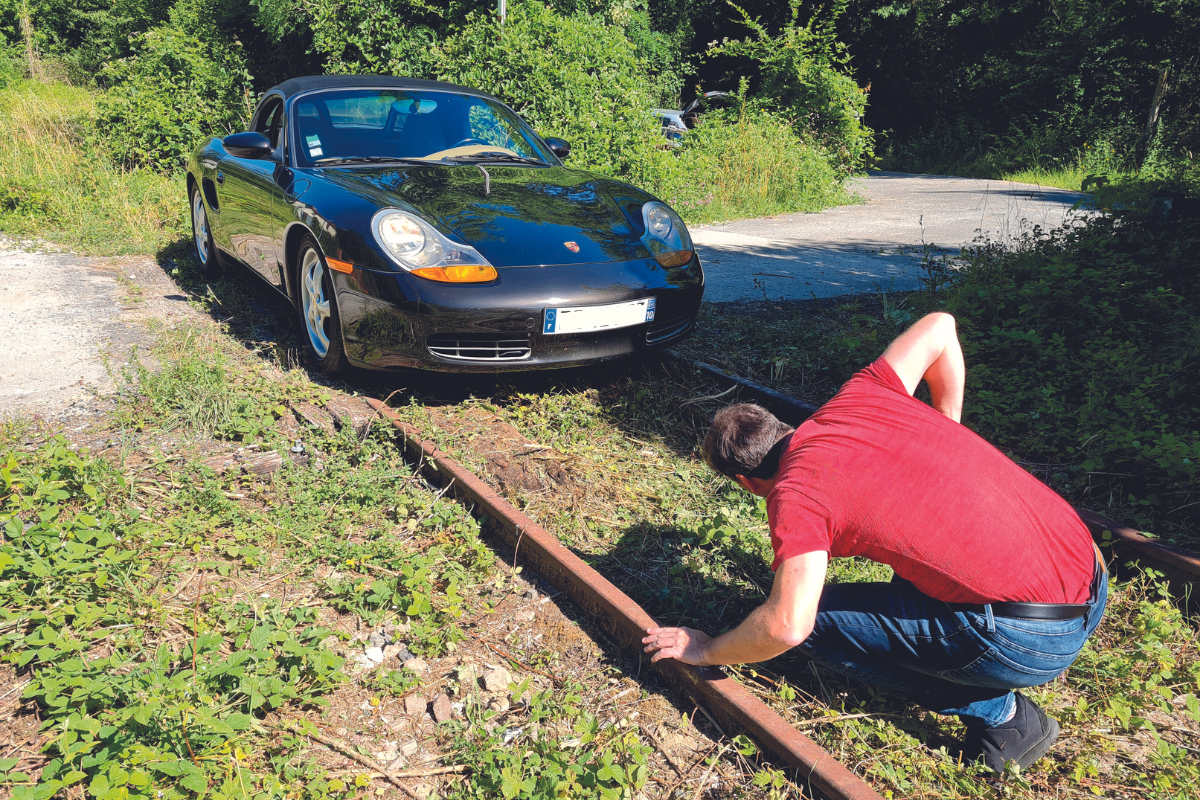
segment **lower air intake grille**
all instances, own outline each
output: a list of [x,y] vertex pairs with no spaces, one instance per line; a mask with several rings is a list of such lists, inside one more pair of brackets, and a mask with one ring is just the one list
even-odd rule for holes
[[648,328],[646,334],[646,344],[655,344],[681,335],[688,331],[694,321],[694,317],[684,317],[652,323]]
[[427,350],[437,357],[454,360],[483,362],[516,361],[529,358],[531,353],[530,340],[528,334],[435,334],[427,338]]

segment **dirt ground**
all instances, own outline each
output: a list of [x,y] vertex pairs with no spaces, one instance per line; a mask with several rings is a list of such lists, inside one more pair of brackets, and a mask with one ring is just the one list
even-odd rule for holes
[[[602,729],[631,730],[653,747],[646,790],[651,797],[694,796],[707,788],[711,797],[746,791],[757,766],[726,746],[727,737],[691,698],[677,696],[658,684],[638,653],[621,649],[535,576],[513,572],[513,554],[496,540],[497,564],[509,588],[492,611],[460,623],[468,638],[444,658],[416,659],[405,648],[404,629],[391,623],[365,630],[358,617],[322,608],[321,624],[344,635],[326,644],[345,659],[349,680],[334,692],[325,708],[265,718],[262,723],[284,738],[301,718],[317,725],[306,758],[348,781],[366,773],[382,798],[439,796],[470,776],[453,770],[451,742],[437,723],[464,718],[474,708],[501,712],[495,720],[515,747],[544,723],[529,722],[530,698],[537,691],[562,692],[567,684],[583,686],[582,706],[598,717]],[[171,480],[159,472],[164,461],[200,460],[219,472],[243,474],[246,486],[227,495],[240,502],[259,503],[256,486],[270,482],[270,464],[258,475],[264,455],[256,449],[162,433],[118,434],[106,420],[133,352],[145,364],[159,331],[183,322],[215,327],[218,323],[192,306],[167,271],[151,259],[105,260],[47,251],[31,252],[6,244],[0,248],[0,310],[10,322],[11,343],[0,393],[0,419],[21,417],[29,421],[25,446],[34,447],[52,433],[62,433],[76,446],[118,462],[147,491],[146,503]],[[581,490],[580,479],[561,468],[556,452],[532,442],[482,410],[461,420],[439,415],[439,425],[469,427],[487,479],[507,494]],[[317,583],[334,571],[332,567],[307,577],[266,571],[227,576],[199,569],[162,588],[162,603],[187,612],[199,604],[272,594],[288,606],[319,603]],[[17,769],[36,779],[48,757],[41,752],[51,733],[42,731],[36,705],[21,698],[29,677],[0,668],[0,759],[19,758]],[[361,426],[363,419],[348,408],[362,401],[334,388],[326,406],[298,405],[276,423],[288,439],[303,439],[311,427]],[[402,697],[379,691],[374,676],[401,667],[420,676],[420,685]],[[530,681],[521,697],[511,697],[507,685]],[[571,747],[572,730],[552,732]],[[711,768],[703,762],[718,752],[722,757]]]

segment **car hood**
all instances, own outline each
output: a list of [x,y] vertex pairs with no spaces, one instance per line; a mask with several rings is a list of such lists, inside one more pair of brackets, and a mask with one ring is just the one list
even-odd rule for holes
[[474,165],[374,165],[323,169],[326,179],[368,199],[380,207],[408,206],[476,248],[495,267],[543,266],[623,261],[650,256],[628,218],[603,186],[610,182],[583,171],[559,167],[531,167],[484,164],[481,168]]

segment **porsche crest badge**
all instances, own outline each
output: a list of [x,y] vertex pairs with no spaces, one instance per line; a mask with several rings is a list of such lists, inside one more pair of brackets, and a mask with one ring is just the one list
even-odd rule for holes
[[577,253],[580,251],[580,247],[576,242],[572,241],[567,241],[563,243],[565,247],[572,252]]

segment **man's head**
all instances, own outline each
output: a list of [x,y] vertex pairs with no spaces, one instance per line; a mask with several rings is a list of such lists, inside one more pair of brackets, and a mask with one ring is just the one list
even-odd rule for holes
[[765,494],[764,488],[774,479],[783,449],[783,440],[795,430],[779,420],[765,409],[757,405],[744,403],[730,406],[717,413],[703,443],[702,451],[705,461],[717,472],[734,480],[755,494]]

